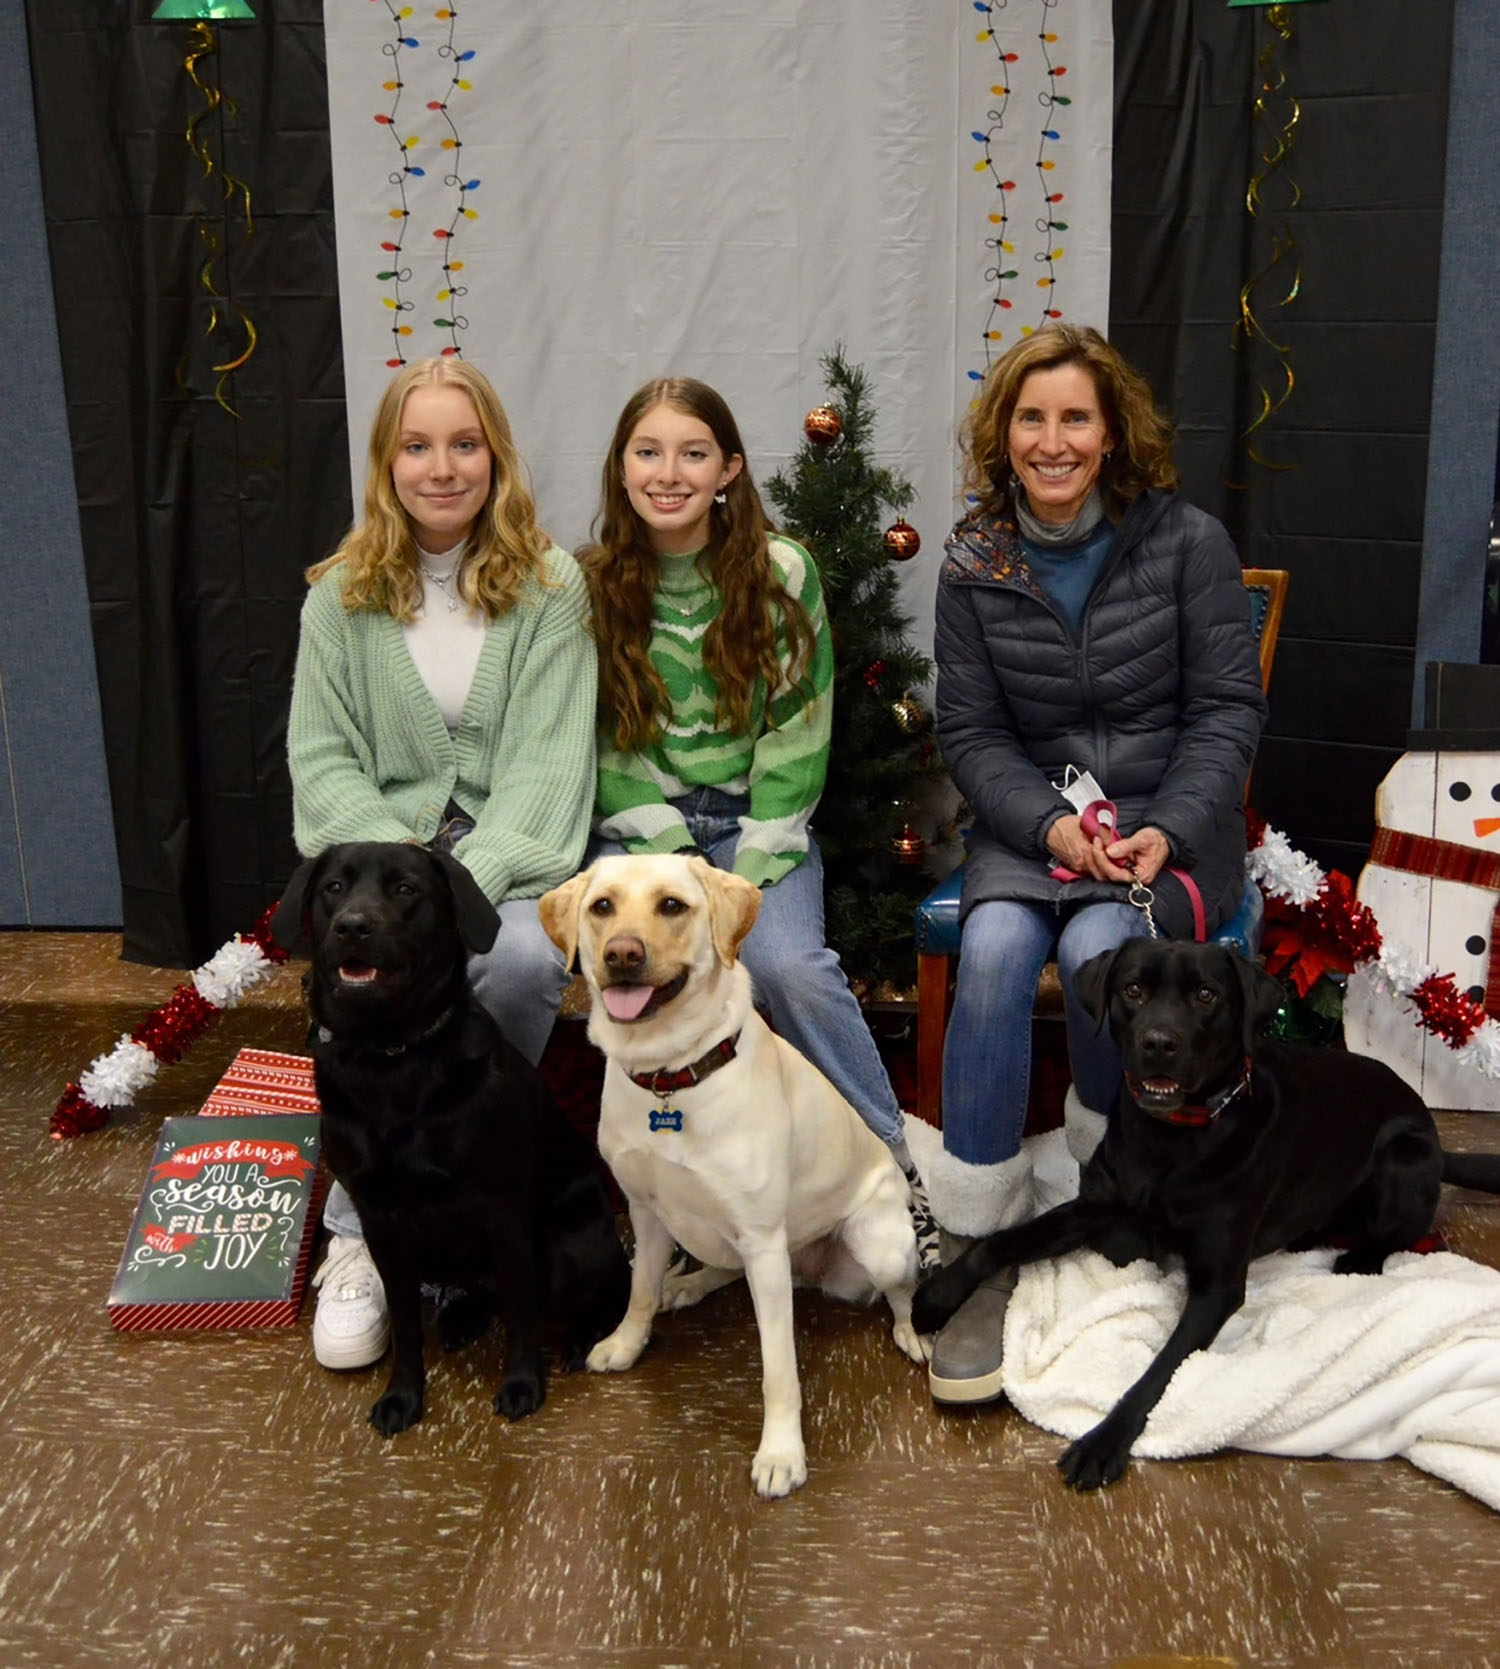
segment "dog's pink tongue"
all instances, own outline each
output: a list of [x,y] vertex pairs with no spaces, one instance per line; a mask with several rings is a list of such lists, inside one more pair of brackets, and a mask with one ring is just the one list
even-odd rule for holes
[[654,995],[654,988],[650,985],[616,985],[603,988],[602,997],[606,1009],[612,1018],[622,1021],[628,1021],[639,1017]]

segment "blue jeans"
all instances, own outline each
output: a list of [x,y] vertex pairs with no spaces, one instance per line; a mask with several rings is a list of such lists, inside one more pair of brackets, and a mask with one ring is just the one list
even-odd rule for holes
[[1148,932],[1143,913],[1127,903],[1094,903],[1061,915],[1050,905],[991,900],[974,906],[963,926],[956,996],[945,1045],[943,1073],[943,1134],[946,1151],[971,1164],[994,1164],[1018,1153],[1027,1109],[1031,1056],[1032,1014],[1041,970],[1055,946],[1065,1001],[1069,1059],[1075,1086],[1084,1106],[1107,1114],[1113,1107],[1122,1075],[1120,1056],[1106,1027],[1099,1027],[1076,1003],[1072,981],[1079,967],[1095,955]]
[[[499,905],[501,927],[491,950],[471,956],[468,967],[470,985],[481,1005],[493,1016],[507,1040],[534,1066],[540,1059],[549,1038],[568,975],[561,953],[541,927],[536,899],[512,899]],[[335,1182],[328,1193],[323,1214],[324,1226],[333,1234],[363,1237],[356,1208],[341,1184]]]
[[[822,861],[816,843],[811,841],[806,859],[798,867],[762,891],[762,905],[755,925],[739,954],[751,974],[758,1006],[767,1012],[776,1031],[818,1067],[879,1137],[892,1144],[904,1135],[903,1116],[877,1048],[837,956],[825,943]],[[748,812],[747,798],[702,787],[672,804],[683,816],[695,843],[718,868],[732,869],[740,833],[739,818]],[[596,842],[589,858],[620,853],[624,849],[614,842]]]

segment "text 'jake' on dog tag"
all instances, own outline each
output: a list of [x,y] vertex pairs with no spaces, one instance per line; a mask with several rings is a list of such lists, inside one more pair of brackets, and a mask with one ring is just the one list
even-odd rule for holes
[[671,1108],[664,1107],[651,1109],[649,1115],[649,1128],[652,1133],[664,1130],[681,1132],[683,1128],[683,1114],[680,1108]]

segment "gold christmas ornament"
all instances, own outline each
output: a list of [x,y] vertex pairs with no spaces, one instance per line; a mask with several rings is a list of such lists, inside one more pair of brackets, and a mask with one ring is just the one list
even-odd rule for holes
[[891,849],[893,853],[902,864],[916,866],[924,860],[926,844],[924,837],[908,823],[904,823],[900,832],[891,841]]
[[804,429],[809,440],[822,447],[829,447],[841,437],[843,425],[841,416],[835,408],[825,404],[814,408],[805,418]]
[[927,715],[925,710],[909,691],[893,704],[891,710],[899,729],[906,734],[915,734],[921,730],[927,721]]
[[896,561],[906,561],[916,556],[921,547],[920,535],[917,530],[899,516],[896,522],[883,533],[883,546],[889,558]]

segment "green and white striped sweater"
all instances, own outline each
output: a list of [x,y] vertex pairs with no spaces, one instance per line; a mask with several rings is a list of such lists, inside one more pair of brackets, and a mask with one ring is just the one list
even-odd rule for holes
[[722,606],[718,591],[697,571],[695,554],[661,557],[661,579],[654,601],[650,656],[666,687],[672,709],[661,739],[643,751],[622,753],[601,735],[596,823],[599,833],[637,852],[668,852],[694,844],[682,815],[671,802],[704,785],[749,797],[749,814],[742,818],[734,871],[758,885],[770,885],[803,862],[808,846],[808,825],[826,780],[832,718],[833,649],[816,564],[801,546],[782,536],[770,537],[771,559],[786,589],[803,604],[815,634],[814,658],[806,674],[807,700],[783,678],[768,700],[762,680],[754,693],[749,729],[741,735],[720,731],[715,716],[715,686],[702,661],[703,638]]

